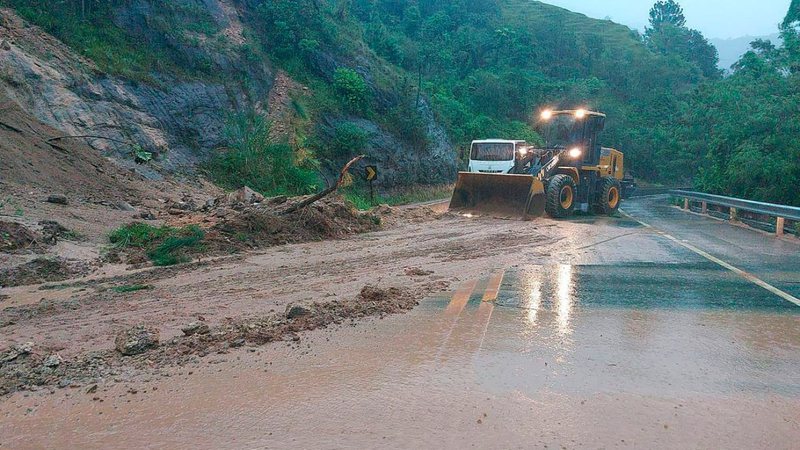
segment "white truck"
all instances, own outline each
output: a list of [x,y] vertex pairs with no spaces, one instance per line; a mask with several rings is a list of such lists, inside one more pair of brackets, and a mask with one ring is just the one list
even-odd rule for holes
[[507,174],[513,170],[519,157],[524,157],[530,149],[526,141],[514,140],[488,139],[486,140],[474,140],[471,145],[468,172],[476,173],[499,174]]

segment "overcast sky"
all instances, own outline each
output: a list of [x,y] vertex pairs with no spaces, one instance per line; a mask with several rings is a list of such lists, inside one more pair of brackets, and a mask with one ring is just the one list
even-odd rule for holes
[[[752,36],[770,35],[777,32],[778,24],[782,21],[788,9],[791,0],[677,0],[684,9],[688,27],[700,30],[707,38],[733,38],[747,35]],[[648,22],[649,18],[648,13],[655,1],[645,0],[542,0],[543,2],[556,5],[597,18],[609,17],[614,21],[641,30]]]

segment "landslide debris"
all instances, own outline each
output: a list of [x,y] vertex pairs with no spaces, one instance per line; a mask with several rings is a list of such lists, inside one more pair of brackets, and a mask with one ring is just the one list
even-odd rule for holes
[[44,239],[41,234],[29,229],[25,225],[13,222],[0,221],[0,252],[15,252],[21,250],[34,250],[41,246]]
[[141,264],[149,260],[156,265],[166,266],[188,261],[195,257],[220,255],[287,244],[343,238],[350,235],[378,230],[381,225],[381,217],[375,213],[358,211],[341,197],[331,196],[304,208],[289,213],[285,212],[290,206],[308,197],[289,198],[284,196],[265,199],[248,188],[208,201],[203,207],[187,202],[169,207],[176,219],[168,222],[176,226],[167,225],[158,227],[139,222],[132,222],[114,231],[109,237],[114,247],[107,255],[107,261]]
[[212,353],[225,353],[231,349],[245,345],[255,346],[280,341],[299,341],[298,333],[368,317],[382,317],[412,309],[417,305],[420,294],[402,288],[367,285],[363,287],[359,295],[350,299],[327,302],[315,302],[299,305],[290,305],[285,313],[275,313],[267,316],[238,319],[227,319],[219,325],[211,327],[201,321],[186,325],[184,335],[161,342],[155,328],[144,324],[119,332],[108,350],[89,352],[69,358],[54,357],[55,349],[37,347],[34,343],[13,344],[8,348],[0,351],[0,396],[22,390],[36,390],[42,387],[64,387],[96,384],[111,379],[121,380],[140,371],[156,370],[169,366],[186,364]]
[[72,261],[58,257],[52,258],[40,257],[21,265],[14,267],[0,269],[0,287],[11,287],[49,282],[54,282],[61,281],[76,277],[85,275],[90,272],[90,267],[87,263],[79,261]]

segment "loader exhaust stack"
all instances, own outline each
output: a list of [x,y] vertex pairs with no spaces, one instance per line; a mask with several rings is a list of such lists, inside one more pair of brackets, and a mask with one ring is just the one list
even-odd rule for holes
[[536,177],[529,175],[492,174],[460,172],[450,204],[449,209],[453,211],[506,218],[523,219],[523,220],[542,216],[545,211],[546,198],[543,183]]

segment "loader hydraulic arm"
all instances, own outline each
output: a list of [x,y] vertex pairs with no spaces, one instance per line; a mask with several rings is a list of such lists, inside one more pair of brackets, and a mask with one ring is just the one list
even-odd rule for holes
[[563,152],[556,152],[553,156],[540,170],[536,176],[539,180],[543,180],[547,178],[551,175],[553,170],[558,167],[560,162],[560,158]]

